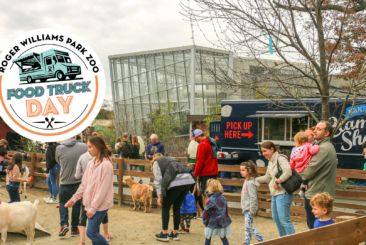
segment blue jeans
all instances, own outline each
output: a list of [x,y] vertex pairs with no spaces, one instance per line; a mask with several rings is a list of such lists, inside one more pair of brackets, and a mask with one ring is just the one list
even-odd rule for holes
[[[76,183],[78,184],[66,185],[60,185],[59,196],[59,203],[60,223],[61,227],[65,225],[69,225],[68,218],[69,220],[68,210],[69,209],[64,207],[65,203],[70,200],[77,190],[80,184],[81,183]],[[71,223],[71,231],[76,232],[78,229],[79,220],[81,208],[81,202],[80,200],[76,202],[72,208]]]
[[50,169],[49,173],[49,177],[47,178],[47,182],[50,194],[56,199],[57,197],[58,192],[57,181],[57,176],[60,170],[60,166],[61,165],[57,164]]
[[272,217],[277,226],[280,237],[293,234],[295,233],[295,231],[294,227],[290,218],[290,208],[294,197],[293,194],[283,194],[276,196],[272,196],[271,208],[272,210]]
[[[119,170],[119,165],[120,164],[116,163],[116,170]],[[119,175],[117,175],[117,181],[119,181]]]
[[92,240],[92,245],[107,245],[109,244],[105,239],[100,233],[99,230],[100,225],[102,222],[108,210],[103,210],[105,211],[97,211],[92,218],[88,218],[88,225],[86,233],[87,237]]
[[10,199],[10,202],[9,203],[18,202],[22,201],[20,200],[19,189],[17,188],[12,187],[8,185],[6,185],[6,190],[8,191]]

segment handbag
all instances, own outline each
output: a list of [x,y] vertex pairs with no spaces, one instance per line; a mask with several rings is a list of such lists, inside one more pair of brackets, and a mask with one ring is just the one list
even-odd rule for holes
[[[286,190],[287,194],[291,194],[299,189],[300,189],[302,181],[303,181],[301,176],[297,173],[295,169],[293,169],[292,172],[292,176],[288,179],[280,184]],[[283,173],[283,171],[277,159],[277,167],[278,171],[276,175],[274,176],[278,179]],[[287,160],[287,157],[286,156],[282,156],[285,157]]]

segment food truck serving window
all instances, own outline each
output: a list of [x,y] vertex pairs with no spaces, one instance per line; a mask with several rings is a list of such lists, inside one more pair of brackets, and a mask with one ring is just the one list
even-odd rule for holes
[[292,141],[296,133],[300,131],[304,131],[309,128],[310,122],[310,118],[308,113],[291,113],[281,114],[284,112],[273,112],[269,113],[265,113],[261,114],[260,113],[253,115],[247,116],[251,118],[257,117],[258,119],[259,131],[258,137],[259,137],[258,141],[261,142],[268,140],[281,142],[286,141]]

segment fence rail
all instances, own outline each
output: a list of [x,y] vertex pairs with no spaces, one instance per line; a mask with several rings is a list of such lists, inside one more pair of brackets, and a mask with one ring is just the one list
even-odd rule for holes
[[[118,181],[114,182],[114,186],[118,188],[118,193],[115,194],[115,199],[117,199],[119,205],[123,205],[123,201],[131,201],[132,197],[123,193],[123,189],[128,186],[123,185],[122,181],[124,176],[142,177],[149,178],[155,178],[152,172],[142,172],[130,170],[128,171],[123,170],[123,164],[127,164],[137,166],[151,166],[150,161],[146,160],[119,159],[113,158],[114,172],[115,175],[119,176]],[[366,187],[358,186],[348,186],[348,190],[336,190],[335,198],[340,199],[347,199],[342,202],[336,201],[333,207],[347,209],[366,210],[366,205],[350,203],[354,200],[366,201]],[[46,158],[45,154],[39,153],[27,153],[31,156],[29,161],[23,161],[23,164],[27,165],[30,169],[30,176],[33,176],[34,181],[30,183],[30,187],[43,188],[47,188],[47,184],[37,182],[38,178],[45,179],[47,174],[42,173],[41,168],[46,168],[45,158]],[[269,188],[267,184],[261,184],[258,190],[258,203],[259,207],[258,216],[271,217],[271,196],[269,193]],[[291,220],[306,222],[306,213],[303,206],[304,202],[304,199],[295,197],[291,209]],[[366,171],[358,170],[353,170],[337,169],[337,177],[345,177],[355,179],[366,179]],[[226,179],[218,178],[222,185],[238,186],[240,187],[244,184],[244,179]],[[331,213],[332,218],[345,215],[352,216],[364,216],[353,212],[336,210]],[[219,165],[219,171],[232,172],[238,173],[240,170],[239,166],[223,165]],[[229,202],[233,202],[240,203],[241,199],[240,194],[223,193]],[[258,167],[258,174],[263,176],[266,172],[266,167]],[[187,158],[176,158],[187,165]],[[12,156],[15,152],[8,151],[8,155]],[[230,208],[237,212],[241,210],[237,208]],[[119,164],[119,169],[116,169],[116,164]],[[153,204],[156,204],[156,199],[153,199]],[[59,176],[57,179],[57,183],[59,186]]]

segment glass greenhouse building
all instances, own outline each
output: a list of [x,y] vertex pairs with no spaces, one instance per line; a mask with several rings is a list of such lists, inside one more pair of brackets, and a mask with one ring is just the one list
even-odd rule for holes
[[230,92],[225,86],[221,86],[216,80],[214,74],[207,74],[205,67],[208,66],[212,67],[212,72],[223,72],[232,77],[233,58],[231,54],[226,51],[196,46],[181,47],[149,51],[109,56],[110,71],[113,97],[113,103],[115,114],[116,126],[126,132],[141,135],[142,129],[142,123],[146,119],[148,114],[159,108],[161,104],[169,101],[174,104],[175,116],[179,119],[182,130],[178,135],[189,135],[190,129],[190,123],[187,119],[187,115],[206,115],[211,107],[215,104],[220,104],[222,100],[230,99]]

